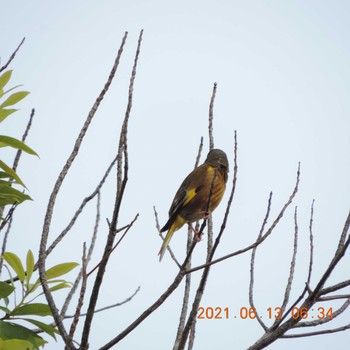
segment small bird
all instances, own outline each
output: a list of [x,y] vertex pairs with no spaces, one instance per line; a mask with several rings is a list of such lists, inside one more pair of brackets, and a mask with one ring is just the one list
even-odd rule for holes
[[182,227],[186,223],[190,224],[207,217],[212,213],[219,204],[224,194],[228,177],[229,166],[226,153],[219,149],[213,149],[208,154],[204,163],[192,171],[184,180],[178,190],[174,198],[171,206],[169,210],[169,219],[160,232],[168,231],[158,254],[161,261],[174,232]]

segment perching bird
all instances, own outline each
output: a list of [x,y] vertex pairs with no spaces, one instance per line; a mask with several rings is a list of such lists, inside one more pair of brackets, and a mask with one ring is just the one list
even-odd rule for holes
[[159,260],[161,261],[174,232],[182,227],[186,223],[190,224],[206,217],[213,212],[220,202],[223,196],[225,191],[229,168],[228,160],[225,152],[219,149],[213,149],[208,154],[204,163],[192,171],[185,179],[176,193],[169,211],[169,219],[160,232],[168,231],[162,245],[158,255],[160,256]]

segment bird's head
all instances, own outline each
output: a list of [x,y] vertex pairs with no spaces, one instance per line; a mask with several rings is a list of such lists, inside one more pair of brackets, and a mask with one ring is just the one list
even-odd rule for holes
[[205,161],[205,163],[206,163],[212,166],[218,167],[227,173],[229,170],[229,165],[227,157],[225,152],[219,149],[214,149],[209,152]]

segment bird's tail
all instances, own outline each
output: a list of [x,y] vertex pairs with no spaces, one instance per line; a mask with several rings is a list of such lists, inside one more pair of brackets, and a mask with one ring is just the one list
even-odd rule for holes
[[159,261],[161,261],[169,243],[176,229],[176,225],[173,223],[167,233],[160,250],[158,254],[159,256]]

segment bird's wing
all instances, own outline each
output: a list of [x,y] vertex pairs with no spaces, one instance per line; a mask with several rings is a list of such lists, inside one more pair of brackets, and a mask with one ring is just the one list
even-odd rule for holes
[[202,183],[198,183],[198,179],[201,179],[203,175],[202,174],[205,169],[203,165],[198,167],[192,172],[187,176],[181,185],[174,198],[171,206],[169,210],[169,217],[173,217],[186,205],[194,198],[203,187]]
[[171,217],[177,214],[180,209],[182,208],[192,200],[197,194],[199,190],[198,188],[192,188],[187,190],[186,190],[176,195],[174,199],[170,209],[169,210],[169,217]]

